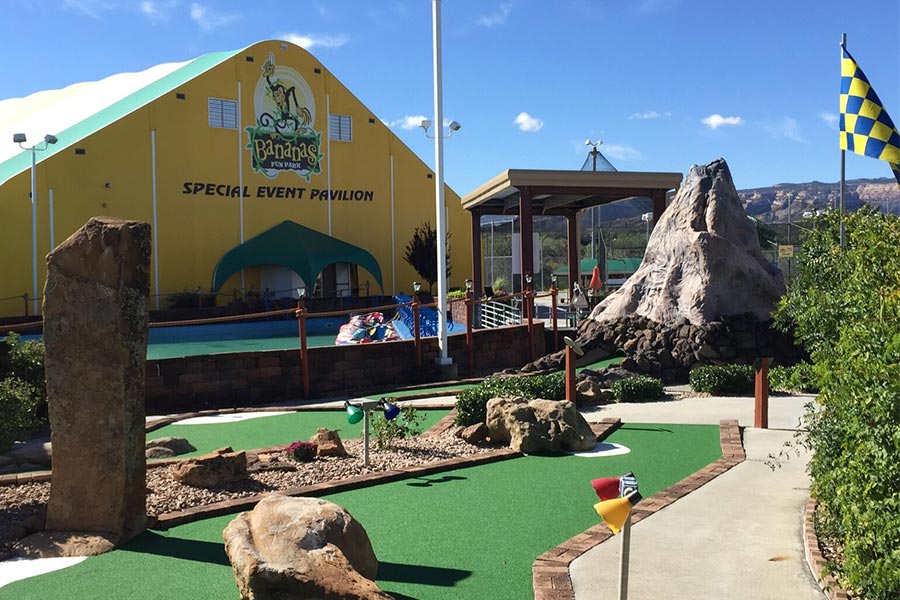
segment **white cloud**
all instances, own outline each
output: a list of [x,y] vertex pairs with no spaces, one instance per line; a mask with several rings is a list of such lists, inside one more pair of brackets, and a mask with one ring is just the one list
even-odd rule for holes
[[769,124],[765,125],[765,129],[772,135],[776,137],[784,137],[800,143],[806,143],[806,141],[800,134],[798,124],[796,120],[790,117],[786,117],[780,121],[774,124]]
[[833,113],[823,112],[818,116],[832,129],[837,130],[839,122],[839,115]]
[[412,130],[420,126],[422,121],[428,119],[423,115],[407,115],[398,119],[387,121],[383,121],[389,128],[398,127],[405,130]]
[[330,35],[300,34],[294,33],[288,33],[277,36],[280,38],[295,44],[305,49],[309,50],[316,47],[332,49],[342,47],[350,41],[350,37],[346,34]]
[[627,161],[632,160],[638,160],[644,157],[642,155],[639,151],[628,145],[605,144],[600,148],[605,155],[618,160],[623,160]]
[[117,8],[117,2],[110,0],[63,0],[63,8],[89,16],[99,20],[101,12]]
[[537,132],[542,128],[544,124],[542,120],[532,116],[525,112],[522,112],[515,118],[514,123],[520,131],[527,132]]
[[165,19],[170,11],[178,5],[178,0],[166,0],[162,1],[156,0],[143,0],[140,4],[140,11],[146,16],[152,19]]
[[716,113],[702,119],[701,122],[712,130],[722,126],[737,126],[743,124],[743,119],[738,116],[730,116],[726,117]]
[[512,8],[512,3],[502,3],[497,9],[492,12],[485,14],[479,16],[477,20],[478,25],[489,28],[505,24]]
[[669,117],[673,113],[669,112],[659,113],[653,110],[645,112],[639,112],[631,114],[628,118],[629,120],[636,119],[640,120],[655,119],[663,117]]
[[240,15],[236,13],[219,13],[212,10],[207,6],[195,2],[191,4],[190,13],[190,17],[203,31],[208,32],[230,24],[241,19]]

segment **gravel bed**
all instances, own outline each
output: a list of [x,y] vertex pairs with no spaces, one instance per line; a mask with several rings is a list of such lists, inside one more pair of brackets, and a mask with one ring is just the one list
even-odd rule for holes
[[[147,472],[147,515],[154,516],[226,500],[323,482],[343,479],[368,473],[391,470],[487,452],[495,448],[472,446],[448,432],[434,437],[413,437],[396,441],[390,449],[379,450],[370,442],[370,466],[364,467],[362,441],[358,439],[343,440],[343,444],[350,456],[344,458],[330,457],[320,458],[308,463],[285,462],[276,458],[271,464],[276,468],[252,472],[248,480],[207,489],[183,485],[172,478],[173,465],[149,468]],[[16,540],[31,532],[42,529],[50,488],[50,482],[0,486],[0,561],[10,557],[9,546]],[[265,464],[266,455],[262,455],[260,463]]]

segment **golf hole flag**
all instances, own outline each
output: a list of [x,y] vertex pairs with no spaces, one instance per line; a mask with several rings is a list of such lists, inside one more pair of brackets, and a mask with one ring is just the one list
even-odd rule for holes
[[632,507],[643,498],[638,491],[638,483],[633,473],[629,472],[619,477],[596,478],[590,482],[601,502],[594,505],[596,511],[603,519],[614,534],[618,534],[624,525],[630,514]]
[[840,106],[840,148],[888,162],[898,183],[900,183],[900,134],[862,70],[847,50],[842,47]]

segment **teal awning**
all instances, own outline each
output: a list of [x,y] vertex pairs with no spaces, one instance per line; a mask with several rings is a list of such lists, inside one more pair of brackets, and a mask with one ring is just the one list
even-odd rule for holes
[[285,221],[248,240],[225,253],[216,266],[213,276],[212,292],[217,292],[229,277],[246,268],[261,265],[275,265],[289,268],[298,274],[308,286],[312,286],[323,269],[332,263],[347,262],[361,266],[371,273],[379,286],[383,289],[381,269],[376,259],[366,250],[291,221]]

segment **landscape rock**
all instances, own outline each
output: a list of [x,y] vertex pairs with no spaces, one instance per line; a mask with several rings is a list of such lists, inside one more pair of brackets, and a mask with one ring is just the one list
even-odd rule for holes
[[48,275],[43,295],[43,337],[45,348],[45,367],[53,459],[52,485],[47,510],[47,526],[50,530],[108,532],[122,542],[144,530],[146,518],[145,389],[151,232],[149,224],[95,216],[47,256]]
[[484,443],[489,434],[487,426],[482,422],[463,428],[459,436],[463,440],[470,444],[477,445]]
[[390,600],[391,596],[385,593],[372,581],[377,574],[378,563],[365,530],[344,508],[323,499],[274,494],[266,497],[251,511],[239,514],[223,531],[226,553],[230,560],[242,600],[277,600],[293,598]]
[[528,454],[545,451],[585,451],[593,449],[596,443],[596,436],[584,418],[577,410],[574,404],[568,401],[532,400],[517,397],[509,398],[493,398],[488,401],[486,422],[491,440],[495,442],[508,443],[511,449]]
[[175,454],[171,449],[164,447],[153,447],[146,449],[145,454],[146,458],[150,459],[171,458],[175,456]]
[[596,405],[609,403],[614,400],[612,393],[609,389],[605,389],[599,381],[590,377],[586,377],[576,384],[576,400],[578,405]]
[[343,445],[337,431],[324,428],[319,428],[309,441],[316,444],[317,448],[316,457],[333,456],[346,457],[348,454]]
[[783,273],[769,263],[761,252],[756,226],[747,216],[733,183],[729,169],[723,158],[704,166],[693,166],[670,204],[654,227],[641,265],[622,287],[603,300],[592,312],[590,318],[599,321],[611,321],[630,315],[643,316],[667,328],[683,320],[695,325],[705,324],[725,316],[750,313],[760,321],[769,320],[777,302],[785,292]]
[[17,557],[33,559],[67,557],[94,556],[113,550],[120,541],[119,537],[111,533],[67,531],[45,531],[33,534],[20,540],[14,544],[13,551]]
[[201,456],[187,459],[177,465],[173,471],[173,477],[182,484],[198,487],[211,488],[222,484],[245,480],[248,476],[248,464],[246,451],[234,452],[229,446]]
[[171,451],[174,456],[186,454],[197,450],[187,439],[178,437],[165,437],[146,441],[146,449],[157,448],[165,448]]

